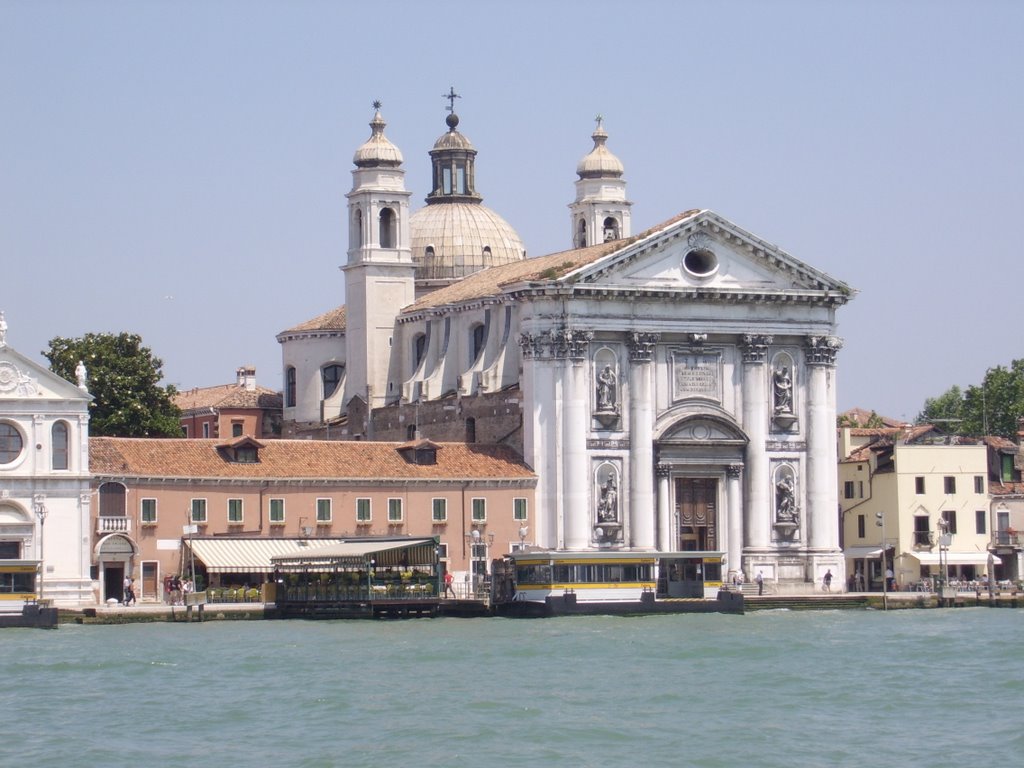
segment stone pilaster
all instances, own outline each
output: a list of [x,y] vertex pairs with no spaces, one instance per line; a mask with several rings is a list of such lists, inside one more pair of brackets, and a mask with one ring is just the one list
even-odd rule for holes
[[727,539],[723,548],[726,552],[728,569],[738,571],[742,569],[742,562],[743,542],[742,538],[743,524],[743,512],[741,478],[743,466],[738,464],[726,465],[726,495],[727,517],[726,523]]
[[659,335],[654,333],[633,332],[627,341],[630,363],[630,462],[630,543],[633,549],[655,550],[655,524],[656,514],[653,483],[654,479],[654,451],[653,428],[654,394],[653,387],[653,358]]
[[808,371],[807,407],[808,415],[806,474],[807,509],[805,519],[808,526],[807,540],[813,549],[836,550],[839,544],[838,517],[836,513],[837,475],[834,433],[835,413],[833,375],[836,354],[842,346],[842,340],[832,336],[811,336],[806,339],[805,354]]
[[657,482],[658,549],[662,551],[673,551],[677,548],[673,533],[672,516],[670,493],[670,484],[671,466],[667,464],[658,464],[656,468]]
[[743,362],[742,392],[743,414],[743,427],[749,438],[746,461],[748,497],[749,505],[746,510],[746,546],[759,549],[767,548],[770,543],[769,525],[771,517],[770,492],[771,483],[769,475],[766,447],[768,416],[768,407],[765,366],[768,346],[773,340],[772,336],[746,334],[742,338],[740,344]]

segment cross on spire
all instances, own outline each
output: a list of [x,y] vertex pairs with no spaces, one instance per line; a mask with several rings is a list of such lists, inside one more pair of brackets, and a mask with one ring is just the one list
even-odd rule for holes
[[378,99],[373,101],[372,105],[375,110],[379,110],[382,106],[382,102]]
[[442,98],[448,99],[450,103],[446,110],[454,114],[454,102],[456,98],[461,98],[461,95],[455,93],[453,85],[452,87],[451,85],[449,93],[444,94]]

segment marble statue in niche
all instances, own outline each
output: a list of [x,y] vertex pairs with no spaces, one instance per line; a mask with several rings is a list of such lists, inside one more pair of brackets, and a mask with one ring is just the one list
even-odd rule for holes
[[606,364],[597,376],[596,403],[596,410],[599,412],[613,412],[617,411],[617,393],[618,387],[617,377],[611,365]]
[[774,412],[777,414],[788,414],[793,412],[793,386],[791,370],[787,365],[779,365],[775,370],[773,377],[773,390]]
[[614,473],[608,475],[606,482],[601,487],[597,507],[597,514],[598,522],[603,523],[614,522],[618,522],[618,493],[617,484]]

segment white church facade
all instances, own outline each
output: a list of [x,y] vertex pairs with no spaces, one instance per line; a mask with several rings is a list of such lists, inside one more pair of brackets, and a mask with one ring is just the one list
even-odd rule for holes
[[0,609],[25,600],[26,575],[31,573],[31,592],[59,607],[76,607],[95,603],[90,574],[91,562],[89,520],[91,495],[88,459],[88,406],[91,399],[82,373],[77,387],[11,348],[7,342],[7,323],[0,311]]
[[847,286],[708,210],[690,210],[634,236],[622,164],[608,149],[601,121],[593,134],[594,148],[577,164],[576,199],[570,204],[571,250],[529,259],[512,227],[485,206],[475,188],[475,149],[459,131],[454,111],[432,151],[433,187],[425,208],[411,214],[400,151],[386,138],[378,109],[369,141],[356,151],[350,202],[345,304],[279,334],[285,371],[284,433],[344,439],[400,439],[414,437],[504,443],[515,447],[539,476],[529,541],[538,547],[567,551],[724,552],[724,575],[762,576],[780,591],[804,591],[830,569],[838,584],[846,583],[839,540],[835,442],[836,311],[854,295]]

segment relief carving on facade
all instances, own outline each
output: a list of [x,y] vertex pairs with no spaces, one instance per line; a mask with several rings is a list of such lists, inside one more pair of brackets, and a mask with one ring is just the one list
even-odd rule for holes
[[811,365],[819,365],[834,366],[836,353],[843,347],[843,340],[834,336],[808,336],[806,340],[805,351],[807,363]]
[[2,361],[0,365],[0,393],[9,394],[19,397],[29,396],[38,394],[38,389],[35,380],[30,376],[21,372],[14,364],[8,361]]
[[588,347],[593,335],[593,331],[567,328],[552,330],[546,330],[536,334],[525,332],[520,334],[519,341],[523,358],[585,360]]
[[741,338],[739,345],[742,353],[742,358],[744,363],[752,364],[765,362],[767,354],[767,349],[774,339],[772,335],[766,335],[744,334]]
[[660,336],[658,333],[638,332],[632,332],[628,338],[627,343],[629,349],[631,362],[649,362],[653,360],[653,354]]

